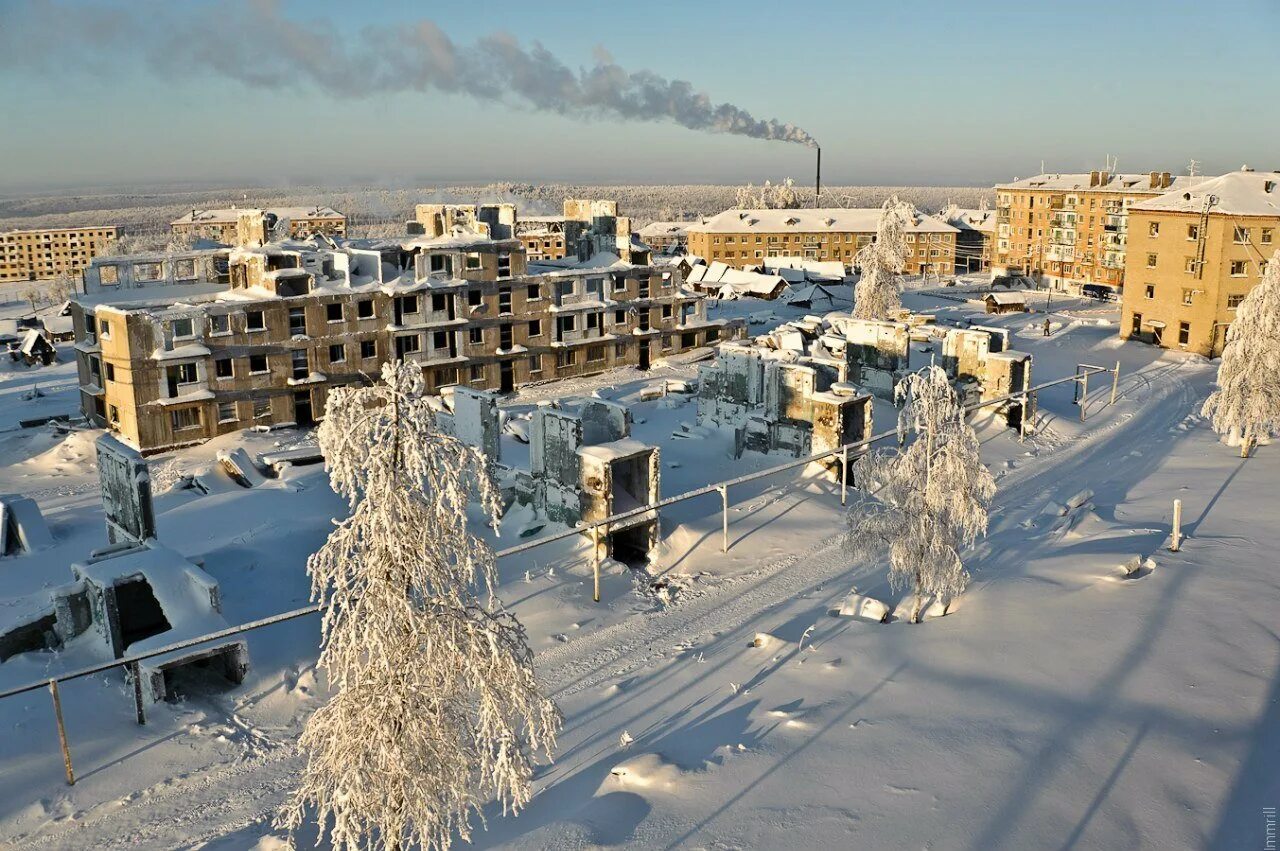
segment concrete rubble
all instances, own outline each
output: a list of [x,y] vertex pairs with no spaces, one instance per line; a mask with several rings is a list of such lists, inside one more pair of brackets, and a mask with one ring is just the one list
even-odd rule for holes
[[[94,649],[104,661],[153,650],[227,628],[218,582],[197,562],[156,540],[149,477],[142,455],[106,434],[96,442],[109,544],[70,566],[71,581],[6,602],[7,618],[0,632],[0,662],[20,653],[55,650],[82,636],[95,636],[97,641],[78,641],[78,647]],[[143,705],[179,697],[199,680],[223,686],[241,683],[249,667],[247,645],[243,639],[230,639],[160,654],[137,664],[128,675],[138,677],[137,696]]]

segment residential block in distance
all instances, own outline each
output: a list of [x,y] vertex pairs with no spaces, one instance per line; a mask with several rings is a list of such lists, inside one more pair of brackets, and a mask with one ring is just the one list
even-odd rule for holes
[[1194,178],[1176,177],[1167,172],[1129,174],[1095,171],[1075,174],[1043,174],[997,186],[997,233],[993,268],[998,273],[1019,273],[1040,280],[1053,289],[1079,294],[1084,284],[1102,284],[1118,291],[1124,284],[1125,255],[1129,231],[1127,214],[1132,204],[1170,192],[1184,190]]
[[118,228],[114,226],[80,227],[14,230],[0,233],[0,282],[31,281],[52,279],[62,274],[72,275],[77,274],[118,239]]
[[[880,208],[813,208],[807,209],[730,209],[687,227],[688,251],[710,262],[719,261],[739,269],[762,264],[766,258],[791,257],[822,261],[838,261],[848,266],[853,264],[857,250],[873,241],[881,214]],[[935,274],[950,275],[955,270],[957,228],[933,216],[917,212],[907,233],[909,251],[904,272],[909,275]]]

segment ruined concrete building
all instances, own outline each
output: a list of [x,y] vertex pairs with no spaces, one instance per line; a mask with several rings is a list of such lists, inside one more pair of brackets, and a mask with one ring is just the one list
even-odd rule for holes
[[347,230],[346,215],[326,206],[257,209],[253,208],[195,209],[170,223],[171,233],[193,239],[206,239],[232,246],[259,244],[272,238],[276,232],[288,230],[280,236],[302,238],[316,234],[343,236]]
[[[17,654],[60,648],[73,639],[88,635],[97,640],[77,642],[83,648],[94,649],[101,659],[115,659],[157,649],[227,628],[218,583],[201,565],[156,540],[147,465],[140,455],[106,434],[99,439],[97,449],[109,544],[71,567],[71,581],[6,602],[4,623],[0,623],[0,663]],[[212,642],[151,657],[129,673],[141,679],[140,697],[147,703],[173,698],[184,692],[188,683],[211,676],[221,685],[241,683],[248,669],[248,650],[243,639]]]
[[[622,403],[590,397],[571,410],[547,402],[532,411],[529,434],[529,470],[502,465],[500,442],[501,419],[496,394],[459,387],[452,395],[452,408],[436,416],[441,429],[483,452],[494,463],[496,473],[513,500],[530,507],[546,520],[572,527],[633,510],[658,501],[660,493],[660,456],[659,449],[631,438],[632,419],[629,409]],[[659,538],[658,512],[648,511],[614,524],[599,533],[601,555],[632,563],[642,562]]]
[[[585,400],[576,413],[545,405],[533,412],[530,446],[530,469],[527,475],[518,472],[514,481],[518,500],[528,503],[550,520],[572,526],[582,522],[593,522],[656,502],[660,495],[660,450],[631,438],[631,414],[624,404],[598,399]],[[600,537],[603,554],[630,563],[642,560],[657,543],[659,531],[657,511],[649,511],[610,526]]]
[[565,204],[564,234],[574,259],[529,264],[517,232],[520,223],[513,205],[418,205],[412,234],[399,239],[349,240],[326,237],[203,251],[99,258],[84,272],[84,291],[73,304],[82,410],[92,420],[146,453],[191,444],[253,425],[310,424],[323,416],[328,387],[377,377],[382,363],[395,358],[420,364],[431,392],[454,385],[508,392],[523,384],[594,373],[625,364],[647,369],[653,359],[713,343],[741,326],[733,321],[708,321],[702,296],[685,290],[679,271],[649,265],[648,250],[632,240],[629,224],[612,202],[574,201]]
[[[777,451],[801,457],[856,442],[872,435],[872,395],[895,403],[894,390],[909,370],[927,365],[927,360],[912,364],[912,342],[923,344],[925,352],[941,343],[941,364],[967,404],[991,401],[1026,391],[1031,385],[1031,355],[1009,350],[1008,332],[998,328],[939,329],[928,316],[903,314],[902,321],[859,320],[840,312],[821,317],[808,316],[748,341],[727,342],[718,347],[716,361],[699,366],[698,425],[734,430],[736,456],[746,449],[764,452]],[[1022,400],[1011,400],[994,407],[1016,429],[1024,416]]]
[[761,452],[783,452],[797,458],[832,449],[869,437],[872,431],[872,397],[847,381],[847,371],[843,363],[827,357],[800,354],[796,349],[773,348],[763,340],[729,343],[720,346],[716,360],[700,366],[696,421],[702,426],[733,430],[736,458],[746,449]]
[[[1031,354],[1009,350],[1009,334],[1006,329],[983,326],[972,326],[964,329],[956,328],[946,330],[942,343],[942,366],[959,390],[966,406],[990,401],[1026,391],[1031,387]],[[1028,395],[1025,412],[1021,401],[1010,401],[995,407],[995,413],[1004,413],[1012,427],[1018,427],[1025,415],[1029,420],[1034,414],[1034,403]]]

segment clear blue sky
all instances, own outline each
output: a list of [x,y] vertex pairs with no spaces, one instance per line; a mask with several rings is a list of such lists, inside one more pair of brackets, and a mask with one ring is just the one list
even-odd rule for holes
[[[782,2],[486,3],[320,0],[279,0],[281,16],[315,23],[352,40],[355,62],[368,57],[358,34],[363,27],[398,27],[427,17],[460,47],[499,30],[511,33],[527,50],[536,40],[572,70],[591,65],[600,46],[622,67],[689,81],[716,102],[731,102],[757,117],[796,123],[822,143],[825,183],[984,185],[1047,168],[1062,171],[1100,167],[1106,154],[1118,156],[1121,170],[1182,172],[1193,156],[1208,173],[1240,167],[1279,168],[1280,3],[1275,0],[1076,0],[1072,2]],[[483,180],[665,182],[813,181],[813,152],[800,145],[688,129],[673,123],[564,115],[434,89],[333,94],[310,82],[276,87],[241,82],[215,70],[226,54],[213,35],[166,42],[163,31],[134,35],[101,20],[52,40],[39,32],[25,0],[0,0],[0,96],[7,107],[0,125],[0,188],[180,181],[375,182]],[[149,2],[63,0],[56,17],[70,21],[78,10],[147,9]],[[193,0],[163,6],[198,10],[237,0]],[[146,61],[137,38],[169,58]]]

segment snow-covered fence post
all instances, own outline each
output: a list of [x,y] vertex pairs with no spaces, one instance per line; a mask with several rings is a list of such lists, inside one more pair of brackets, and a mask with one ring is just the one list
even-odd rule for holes
[[1118,384],[1121,364],[1119,360],[1118,360],[1113,371],[1113,378],[1109,404],[1113,405],[1117,402],[1118,388]]
[[1089,372],[1087,368],[1081,372],[1081,393],[1079,401],[1080,413],[1080,421],[1084,422],[1086,418],[1086,407],[1088,391],[1088,380]]
[[140,663],[136,662],[129,665],[133,681],[133,690],[135,703],[136,717],[137,724],[141,726],[146,724],[142,687]]
[[846,505],[847,493],[848,459],[848,446],[842,447],[840,484],[841,488],[841,506]]
[[601,598],[600,591],[600,545],[599,526],[592,526],[593,552],[593,578],[594,584],[593,597],[593,601],[599,603]]
[[1175,499],[1173,505],[1173,523],[1170,550],[1176,552],[1180,550],[1181,536],[1182,501],[1179,499]]
[[74,785],[75,779],[70,752],[66,735],[57,680],[49,679],[49,685],[56,722],[57,729],[68,785]]
[[722,485],[718,487],[720,493],[722,502],[722,552],[727,552],[728,548],[728,509],[727,486]]

